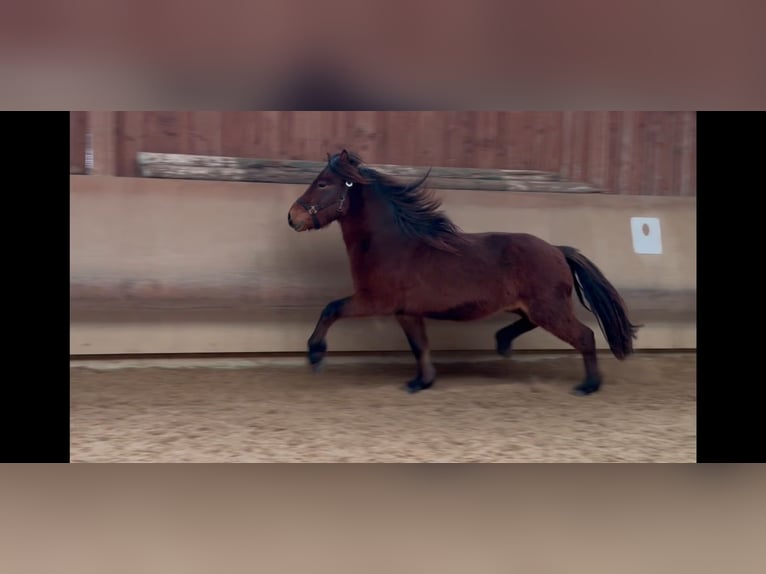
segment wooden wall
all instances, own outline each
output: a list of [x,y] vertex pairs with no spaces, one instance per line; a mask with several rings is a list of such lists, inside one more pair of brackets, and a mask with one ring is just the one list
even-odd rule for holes
[[136,153],[140,151],[218,155],[257,158],[323,160],[326,154],[344,147],[358,151],[367,162],[423,166],[529,169],[558,172],[568,179],[587,182],[617,194],[683,196],[696,196],[696,117],[694,112],[315,112],[284,111],[269,112],[72,112],[71,169],[84,167],[86,129],[93,134],[94,173],[137,177]]

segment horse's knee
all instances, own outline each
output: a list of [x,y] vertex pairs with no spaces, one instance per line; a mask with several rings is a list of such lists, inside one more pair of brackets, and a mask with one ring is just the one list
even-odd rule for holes
[[347,300],[337,300],[331,302],[326,305],[321,314],[321,318],[325,320],[329,320],[337,318],[340,314]]

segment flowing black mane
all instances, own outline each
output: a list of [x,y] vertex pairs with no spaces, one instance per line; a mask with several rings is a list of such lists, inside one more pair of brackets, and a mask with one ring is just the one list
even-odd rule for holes
[[423,177],[411,183],[404,183],[364,165],[359,156],[348,152],[348,161],[342,161],[337,153],[328,160],[329,168],[339,175],[361,185],[370,185],[391,206],[393,215],[399,229],[408,237],[422,241],[435,248],[455,253],[457,245],[464,241],[461,231],[440,209],[441,203],[430,189],[423,187],[430,173],[430,169]]

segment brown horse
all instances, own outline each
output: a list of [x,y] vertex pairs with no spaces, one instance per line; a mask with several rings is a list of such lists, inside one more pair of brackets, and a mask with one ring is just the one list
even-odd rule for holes
[[308,342],[308,359],[316,371],[321,365],[327,349],[325,337],[332,324],[343,318],[394,315],[403,330],[417,362],[417,376],[405,386],[412,393],[431,387],[437,374],[431,361],[424,318],[457,321],[477,320],[500,311],[514,312],[522,318],[495,333],[497,353],[510,357],[513,339],[539,326],[571,345],[583,355],[586,379],[574,389],[576,394],[587,395],[600,389],[594,332],[575,317],[572,296],[573,286],[581,303],[595,315],[613,353],[620,361],[633,352],[632,342],[640,325],[630,323],[623,299],[595,265],[573,247],[554,246],[537,237],[522,233],[463,233],[439,210],[440,202],[422,186],[428,176],[407,185],[364,165],[358,156],[345,150],[328,158],[328,164],[288,212],[288,223],[295,231],[318,230],[338,219],[348,254],[355,291],[354,295],[333,301],[325,307]]

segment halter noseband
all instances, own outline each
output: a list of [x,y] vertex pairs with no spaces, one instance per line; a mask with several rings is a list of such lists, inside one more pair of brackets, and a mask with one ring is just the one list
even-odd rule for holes
[[[310,205],[300,200],[296,202],[310,214],[315,229],[319,229],[321,226],[316,214],[332,204],[316,204]],[[339,203],[336,209],[337,212],[342,212],[347,193],[348,190],[353,186],[353,182],[347,181],[345,183],[345,189],[340,197]]]

